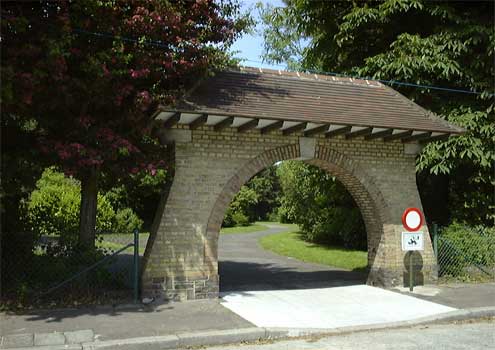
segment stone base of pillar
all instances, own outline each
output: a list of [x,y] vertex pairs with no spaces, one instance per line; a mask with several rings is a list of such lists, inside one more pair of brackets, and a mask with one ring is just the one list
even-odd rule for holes
[[[386,288],[395,287],[409,287],[409,272],[404,265],[396,269],[388,268],[381,268],[371,269],[368,274],[367,283],[368,285]],[[438,279],[438,270],[437,265],[427,265],[425,266],[417,265],[413,266],[414,272],[414,286],[429,284],[435,284]]]
[[156,277],[149,280],[143,280],[142,295],[145,297],[154,297],[166,301],[180,301],[204,299],[217,299],[219,295],[219,275],[211,275],[204,277],[196,277],[192,278],[185,276],[175,276],[156,278]]

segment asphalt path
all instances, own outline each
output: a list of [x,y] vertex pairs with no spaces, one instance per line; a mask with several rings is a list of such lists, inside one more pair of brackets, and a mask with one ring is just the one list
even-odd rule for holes
[[269,230],[250,233],[230,234],[220,235],[218,251],[219,257],[220,292],[275,290],[320,288],[361,284],[365,283],[366,275],[361,272],[357,272],[316,264],[302,262],[292,258],[280,256],[265,250],[258,244],[259,238],[288,230],[285,226],[274,224],[268,224]]

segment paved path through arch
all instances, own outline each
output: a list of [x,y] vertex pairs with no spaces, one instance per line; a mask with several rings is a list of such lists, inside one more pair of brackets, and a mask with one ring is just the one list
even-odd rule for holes
[[271,225],[269,230],[252,233],[221,235],[219,241],[219,258],[220,292],[222,305],[259,327],[322,328],[333,328],[405,321],[451,311],[455,309],[383,289],[364,285],[366,275],[358,273],[316,264],[305,263],[298,260],[280,256],[264,250],[259,246],[258,241],[261,237],[287,230],[281,225]]
[[264,231],[240,234],[226,234],[220,235],[218,251],[219,257],[220,292],[243,291],[305,289],[364,284],[366,280],[366,274],[317,264],[307,263],[291,258],[281,256],[262,249],[258,242],[261,237],[280,232],[287,231],[287,226],[273,224],[264,225],[270,228]]

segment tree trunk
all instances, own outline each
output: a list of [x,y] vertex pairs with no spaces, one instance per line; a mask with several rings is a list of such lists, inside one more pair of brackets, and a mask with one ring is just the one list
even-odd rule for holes
[[92,249],[95,245],[96,219],[97,209],[97,196],[98,192],[97,183],[98,174],[96,169],[92,168],[81,180],[81,197],[80,216],[79,239],[81,246],[87,249]]

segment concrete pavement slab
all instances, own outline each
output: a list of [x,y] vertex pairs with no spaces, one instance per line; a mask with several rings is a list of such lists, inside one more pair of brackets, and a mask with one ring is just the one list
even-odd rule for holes
[[61,345],[65,344],[65,337],[62,333],[56,332],[52,332],[54,333],[35,333],[34,336],[34,345],[37,346],[60,345]]
[[78,331],[74,331],[64,332],[64,335],[66,339],[66,343],[69,344],[78,344],[88,342],[92,342],[94,339],[94,334],[93,330],[80,330]]
[[245,319],[259,327],[310,328],[324,328],[328,329],[351,326],[367,325],[403,321],[449,312],[456,309],[382,289],[364,285],[302,290],[289,290],[242,292],[227,293],[222,295],[222,304]]
[[34,336],[32,333],[24,334],[6,335],[2,337],[1,336],[0,348],[2,349],[15,348],[19,348],[24,347],[33,346],[34,342]]

